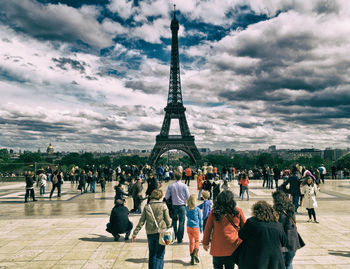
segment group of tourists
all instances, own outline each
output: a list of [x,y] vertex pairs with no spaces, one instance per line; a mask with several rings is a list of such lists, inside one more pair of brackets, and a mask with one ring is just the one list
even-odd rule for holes
[[[256,268],[267,269],[292,268],[292,262],[297,249],[305,245],[297,231],[295,217],[297,209],[289,197],[292,193],[293,178],[300,175],[293,172],[298,168],[293,168],[291,174],[273,194],[273,206],[265,201],[259,201],[252,206],[252,217],[246,220],[243,211],[237,207],[234,195],[230,188],[224,188],[225,184],[215,183],[221,185],[217,194],[213,189],[213,184],[218,179],[211,177],[211,183],[208,178],[201,184],[209,181],[211,185],[210,191],[203,187],[197,195],[190,195],[187,184],[182,182],[181,166],[174,174],[176,181],[168,186],[164,196],[158,177],[150,174],[146,196],[142,198],[142,183],[141,179],[134,183],[136,191],[131,193],[139,195],[140,200],[148,198],[148,201],[141,212],[140,203],[136,203],[134,198],[134,212],[142,213],[139,220],[133,231],[133,225],[127,216],[128,212],[123,199],[128,193],[123,191],[121,186],[117,187],[114,207],[111,213],[110,222],[107,226],[107,231],[113,234],[115,241],[119,240],[121,234],[125,233],[125,239],[134,242],[141,228],[145,225],[149,251],[149,268],[163,268],[166,246],[160,243],[161,231],[172,229],[176,243],[181,245],[186,230],[189,241],[190,265],[200,262],[199,245],[201,241],[203,249],[213,255],[213,268],[234,268],[235,264],[244,269]],[[307,177],[306,183],[300,189],[300,178],[298,178],[299,190],[304,193],[307,201],[310,185],[318,186],[311,178]],[[249,184],[249,178],[247,174],[242,173],[239,182],[242,186],[242,196],[247,192],[247,199],[250,199],[244,181]],[[121,217],[125,218],[122,224],[117,224]],[[200,204],[196,207],[196,199],[201,200]],[[314,211],[308,209],[309,214],[313,215]],[[199,171],[198,176],[206,177]]]

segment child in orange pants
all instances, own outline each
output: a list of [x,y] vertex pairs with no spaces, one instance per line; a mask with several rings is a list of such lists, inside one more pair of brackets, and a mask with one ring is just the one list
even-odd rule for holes
[[186,211],[187,221],[187,231],[190,243],[190,247],[191,265],[194,265],[194,262],[199,263],[199,258],[198,254],[199,248],[199,234],[202,233],[203,229],[202,217],[201,212],[199,208],[195,206],[196,197],[192,194],[188,200],[187,201]]

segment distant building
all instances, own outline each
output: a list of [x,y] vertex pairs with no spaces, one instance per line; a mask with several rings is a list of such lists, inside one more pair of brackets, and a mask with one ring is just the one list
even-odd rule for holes
[[50,155],[54,154],[54,149],[52,145],[51,146],[51,142],[47,148],[46,153]]
[[340,158],[348,153],[348,150],[341,149],[337,149],[327,148],[324,151],[324,159],[328,159],[334,161]]
[[270,147],[269,145],[268,151],[271,152],[275,152],[277,149],[276,145],[271,145]]

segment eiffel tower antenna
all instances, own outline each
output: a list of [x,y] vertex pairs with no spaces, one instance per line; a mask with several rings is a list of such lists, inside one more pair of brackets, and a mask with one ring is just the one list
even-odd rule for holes
[[[180,75],[179,55],[178,44],[178,36],[179,24],[176,18],[176,11],[175,9],[176,5],[174,3],[174,9],[173,18],[170,27],[172,34],[171,59],[170,70],[169,87],[167,105],[164,109],[165,115],[160,133],[156,138],[156,143],[150,155],[149,161],[152,165],[156,164],[162,154],[173,149],[180,150],[188,154],[191,159],[194,163],[202,158],[194,142],[194,136],[191,135],[187,122],[185,114],[186,109],[183,104]],[[169,135],[170,127],[172,119],[178,119],[179,122],[181,135]]]

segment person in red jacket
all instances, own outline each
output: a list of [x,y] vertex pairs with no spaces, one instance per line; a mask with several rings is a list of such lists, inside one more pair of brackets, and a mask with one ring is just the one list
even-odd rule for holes
[[208,252],[210,239],[211,238],[210,254],[213,256],[213,263],[214,269],[217,269],[225,267],[225,269],[234,269],[234,262],[232,254],[237,248],[240,242],[241,242],[238,236],[238,232],[244,225],[246,220],[242,211],[240,208],[236,207],[236,203],[234,199],[234,194],[230,191],[222,191],[217,197],[213,209],[209,215],[204,232],[203,242],[202,240],[204,250]]
[[247,194],[247,200],[249,200],[249,193],[248,188],[249,182],[249,178],[247,174],[243,174],[241,180],[240,178],[240,183],[242,187],[242,191],[241,198],[243,201],[244,196],[245,191]]

